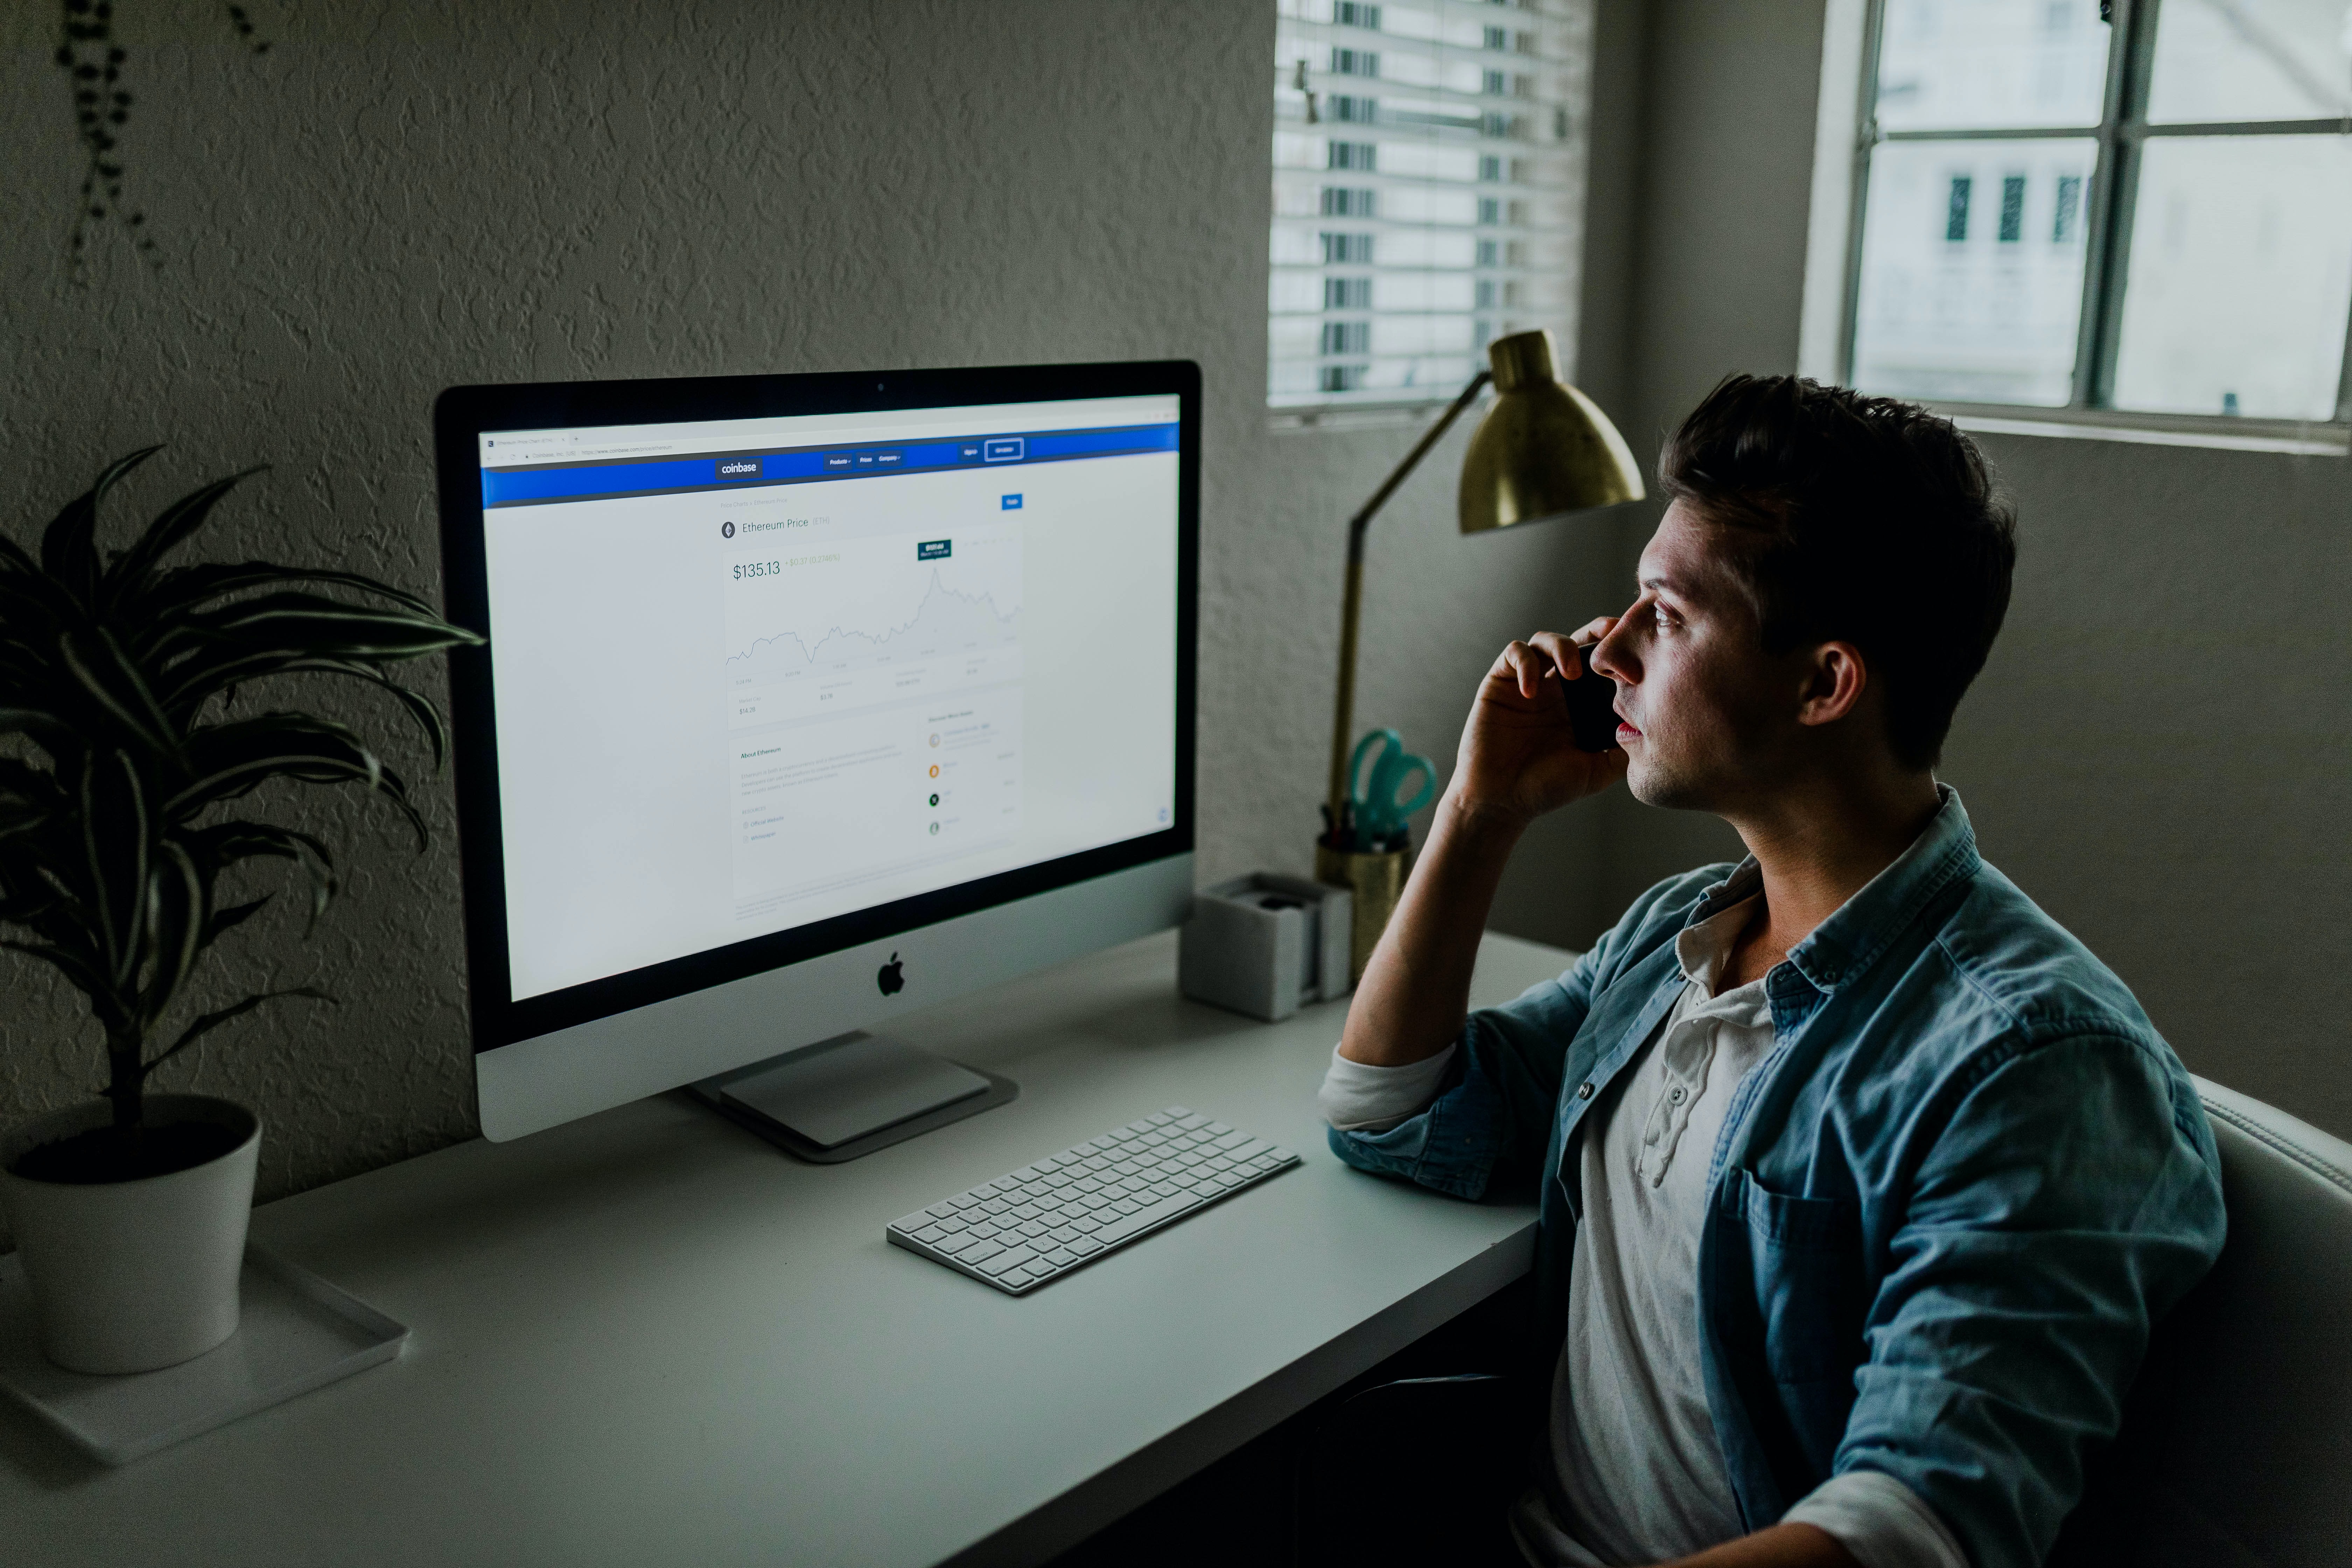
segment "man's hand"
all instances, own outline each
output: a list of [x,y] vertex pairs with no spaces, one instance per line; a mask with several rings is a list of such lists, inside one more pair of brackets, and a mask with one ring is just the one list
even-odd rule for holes
[[1596,754],[1578,749],[1572,737],[1562,683],[1571,679],[1606,679],[1583,670],[1579,648],[1608,635],[1615,617],[1600,617],[1569,636],[1545,631],[1508,645],[1486,677],[1465,725],[1449,792],[1459,808],[1472,815],[1521,826],[1538,816],[1604,789],[1624,774],[1627,759],[1621,748]]
[[1461,1031],[1478,942],[1506,864],[1521,832],[1533,817],[1606,787],[1623,774],[1627,762],[1621,749],[1595,755],[1575,748],[1562,691],[1564,679],[1586,679],[1578,647],[1605,636],[1615,622],[1602,617],[1567,637],[1549,632],[1510,645],[1486,677],[1465,730],[1454,775],[1434,817],[1428,840],[1355,993],[1339,1052],[1350,1060],[1375,1066],[1402,1066],[1435,1056]]

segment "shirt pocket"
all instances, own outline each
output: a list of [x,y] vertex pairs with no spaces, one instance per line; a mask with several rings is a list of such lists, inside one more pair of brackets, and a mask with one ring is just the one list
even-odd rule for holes
[[1849,1378],[1864,1353],[1863,1329],[1867,1304],[1859,1205],[1849,1199],[1790,1196],[1768,1190],[1748,1173],[1741,1171],[1740,1213],[1747,1231],[1753,1285],[1762,1328],[1765,1363],[1775,1383],[1792,1384]]

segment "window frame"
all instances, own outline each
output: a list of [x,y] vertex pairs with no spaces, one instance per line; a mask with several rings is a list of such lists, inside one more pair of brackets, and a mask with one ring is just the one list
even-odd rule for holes
[[[2067,403],[2058,405],[1933,401],[1940,407],[2006,421],[2249,437],[2327,431],[2340,436],[2352,426],[2352,310],[2341,328],[2344,346],[2334,414],[2326,421],[2118,409],[2112,404],[2141,163],[2147,142],[2169,136],[2352,134],[2352,116],[2284,121],[2151,123],[2146,114],[2162,0],[2102,0],[2100,19],[2111,28],[2098,125],[1888,132],[1879,128],[1875,113],[1887,0],[1864,0],[1855,131],[1850,166],[1835,378],[1852,384],[1872,156],[1880,145],[1899,142],[2093,138],[2097,149],[2084,205],[2086,244],[2075,355]],[[2343,451],[2341,440],[2326,444],[2329,451]]]

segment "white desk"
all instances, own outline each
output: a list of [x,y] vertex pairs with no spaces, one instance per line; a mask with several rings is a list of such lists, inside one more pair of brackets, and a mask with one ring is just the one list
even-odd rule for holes
[[[1533,1210],[1464,1204],[1347,1170],[1327,1150],[1313,1098],[1342,1016],[1332,1005],[1269,1027],[1177,998],[1172,935],[1152,939],[908,1021],[897,1033],[1017,1080],[1016,1102],[842,1166],[801,1165],[702,1109],[663,1096],[507,1145],[465,1144],[259,1209],[255,1236],[413,1327],[404,1358],[113,1472],[86,1463],[17,1411],[0,1412],[0,1560],[25,1564],[905,1564],[1039,1562],[1221,1457],[1525,1272],[1532,1252]],[[1187,1104],[1297,1149],[1305,1165],[1024,1299],[1011,1299],[884,1242],[888,1219],[1171,1102]],[[1483,946],[1475,1002],[1500,1001],[1566,966],[1559,951],[1491,935]]]

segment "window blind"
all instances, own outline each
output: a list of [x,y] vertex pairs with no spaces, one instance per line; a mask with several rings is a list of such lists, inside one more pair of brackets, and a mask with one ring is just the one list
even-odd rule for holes
[[1580,269],[1591,26],[1591,0],[1277,0],[1269,328],[1269,404],[1276,408],[1422,402],[1451,398],[1476,370],[1485,345],[1497,335],[1547,326],[1572,343]]

